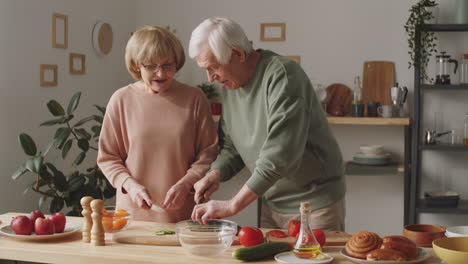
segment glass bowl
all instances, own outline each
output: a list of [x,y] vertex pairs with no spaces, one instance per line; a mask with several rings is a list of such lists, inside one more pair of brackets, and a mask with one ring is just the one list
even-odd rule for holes
[[205,224],[195,221],[189,220],[181,221],[176,224],[176,233],[179,241],[183,248],[189,253],[195,255],[204,256],[220,254],[227,250],[233,244],[237,230],[237,225],[235,222],[227,220],[217,220],[207,220]]
[[123,209],[119,209],[114,206],[105,206],[103,210],[103,216],[102,221],[105,233],[112,233],[120,231],[126,229],[130,223],[133,218],[133,215],[131,211]]

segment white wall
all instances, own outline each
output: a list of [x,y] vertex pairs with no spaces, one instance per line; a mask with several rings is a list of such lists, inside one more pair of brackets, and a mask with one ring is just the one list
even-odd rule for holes
[[[204,0],[193,1],[187,0],[170,1],[156,0],[139,0],[136,7],[137,11],[136,25],[141,26],[146,24],[175,27],[179,38],[187,49],[191,31],[205,18],[216,16],[227,16],[237,21],[244,29],[256,48],[271,49],[283,55],[301,55],[301,64],[314,83],[330,84],[340,82],[352,87],[354,75],[362,74],[363,62],[367,60],[386,60],[395,62],[397,82],[408,87],[411,94],[413,89],[413,69],[408,69],[408,50],[406,36],[403,26],[408,18],[410,6],[417,0],[313,0],[297,0],[293,1],[265,0],[248,1]],[[346,199],[347,207],[346,230],[352,232],[363,230],[370,230],[385,234],[397,234],[402,232],[403,220],[403,175],[377,176],[347,176],[348,190]],[[350,160],[361,144],[382,144],[401,161],[403,152],[403,128],[396,127],[350,126],[333,126],[333,130],[341,146],[345,159]],[[286,42],[260,42],[260,23],[286,22]],[[190,59],[180,74],[181,80],[194,85],[206,80],[206,76]],[[450,104],[449,109],[455,113],[447,117],[448,127],[460,125],[461,114],[468,111],[465,98],[456,96],[457,105]],[[248,172],[243,172],[240,177],[224,183],[216,198],[230,198],[248,177]],[[242,225],[256,225],[256,207],[252,206],[235,219]],[[444,0],[440,9],[440,23],[450,23],[454,0]],[[450,224],[446,217],[424,215],[421,221],[427,223]],[[441,41],[440,45],[455,55],[463,51],[450,44]],[[429,103],[429,110],[425,110],[425,114],[431,114],[437,106]],[[466,175],[467,168],[460,163],[457,168]],[[466,216],[449,217],[452,219],[459,218],[467,220]],[[436,71],[431,65],[430,73]],[[466,184],[466,178],[460,180]],[[454,185],[457,191],[462,191]],[[450,37],[443,36],[442,40]],[[413,100],[410,94],[409,101]]]
[[[26,158],[19,144],[17,137],[22,131],[30,134],[41,149],[47,144],[55,130],[43,127],[39,128],[39,123],[52,119],[45,104],[51,99],[56,99],[66,105],[70,97],[77,91],[82,91],[82,100],[77,112],[78,119],[95,112],[93,104],[105,106],[112,92],[130,82],[130,77],[125,68],[123,59],[124,49],[130,33],[134,29],[135,10],[132,0],[84,0],[80,1],[44,0],[39,1],[25,0],[0,0],[0,7],[0,125],[0,171],[2,171],[2,183],[0,187],[0,213],[15,211],[28,212],[37,208],[38,195],[31,193],[23,197],[22,192],[33,179],[31,175],[25,175],[17,181],[12,181],[11,176]],[[92,48],[91,37],[93,26],[97,20],[103,20],[111,24],[114,36],[113,48],[108,56],[96,56]],[[54,11],[68,16],[68,49],[52,48],[52,15]],[[58,64],[58,87],[39,87],[39,64]],[[86,54],[86,75],[70,75],[68,69],[69,52]]]

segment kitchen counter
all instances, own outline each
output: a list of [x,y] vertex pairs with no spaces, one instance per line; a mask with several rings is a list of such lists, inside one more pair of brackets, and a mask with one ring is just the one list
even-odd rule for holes
[[[81,242],[81,232],[79,231],[69,236],[52,240],[42,241],[20,241],[4,236],[0,236],[0,259],[46,263],[65,263],[69,264],[78,263],[98,263],[102,264],[135,263],[175,263],[192,264],[201,263],[205,264],[234,263],[247,263],[231,258],[232,251],[241,246],[233,246],[221,255],[204,257],[189,255],[181,246],[162,246],[146,245],[124,244],[117,243],[112,241],[113,234],[109,233],[105,234],[106,246],[93,246],[88,243]],[[333,264],[349,264],[353,263],[340,256],[339,252],[343,246],[325,246],[323,251],[335,257]],[[152,226],[155,230],[160,229],[174,228],[174,224],[167,224],[138,221],[133,221],[128,228]],[[0,215],[1,227],[9,224],[13,216],[20,215],[20,213],[9,213]],[[68,222],[81,225],[83,218],[79,217],[67,217]],[[439,260],[434,256],[422,263],[429,264]],[[274,259],[248,263],[277,263]]]

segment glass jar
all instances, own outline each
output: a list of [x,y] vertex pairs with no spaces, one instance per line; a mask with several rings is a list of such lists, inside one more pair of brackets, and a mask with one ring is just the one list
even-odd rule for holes
[[464,135],[463,142],[465,146],[468,146],[468,113],[465,114],[464,129]]
[[460,84],[468,84],[468,54],[462,54],[461,58],[460,73]]

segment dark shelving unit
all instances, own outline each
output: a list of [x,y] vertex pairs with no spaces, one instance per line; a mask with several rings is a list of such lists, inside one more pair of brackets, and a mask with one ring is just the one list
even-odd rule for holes
[[[423,99],[424,92],[430,90],[448,90],[464,92],[468,90],[468,85],[445,85],[423,84],[421,80],[421,72],[419,67],[415,67],[414,72],[414,111],[411,148],[411,166],[409,194],[406,196],[409,196],[409,211],[405,213],[405,223],[414,224],[418,222],[418,213],[448,214],[468,214],[468,200],[460,200],[457,207],[433,207],[427,206],[425,200],[421,198],[420,182],[421,180],[421,156],[424,151],[468,151],[468,147],[461,145],[449,145],[445,144],[425,145],[422,141],[424,131],[422,131]],[[415,38],[415,47],[418,52],[421,46],[422,32],[468,32],[468,24],[428,24],[416,27]],[[420,60],[417,56],[415,59]]]

